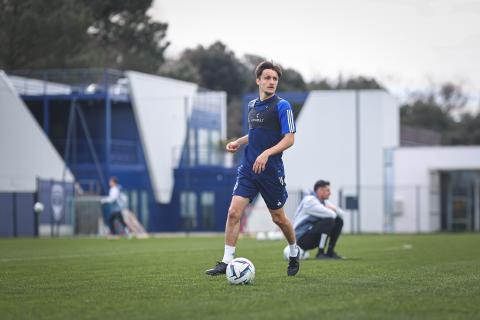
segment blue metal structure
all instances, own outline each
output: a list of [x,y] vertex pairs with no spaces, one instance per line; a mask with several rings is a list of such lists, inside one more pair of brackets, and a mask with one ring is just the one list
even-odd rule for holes
[[24,87],[16,81],[17,89],[35,118],[76,177],[77,181],[86,192],[105,194],[108,190],[108,177],[117,176],[129,197],[131,209],[136,212],[140,220],[150,232],[171,231],[222,231],[224,227],[231,189],[234,183],[236,169],[224,167],[222,154],[215,145],[200,145],[201,137],[214,135],[219,138],[221,127],[220,114],[202,109],[194,109],[188,123],[189,129],[179,167],[174,171],[175,181],[171,202],[167,204],[159,204],[155,200],[136,121],[133,112],[128,89],[122,72],[115,70],[62,70],[26,71],[15,71],[8,74],[28,79],[43,83],[40,89],[30,88],[27,79]]

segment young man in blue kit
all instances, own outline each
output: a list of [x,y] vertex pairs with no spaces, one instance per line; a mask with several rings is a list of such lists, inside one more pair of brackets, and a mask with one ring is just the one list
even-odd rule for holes
[[235,247],[238,239],[240,227],[240,219],[247,205],[260,193],[269,209],[273,222],[279,226],[287,240],[290,248],[290,256],[287,271],[288,276],[295,276],[299,269],[299,263],[300,251],[297,246],[294,229],[283,208],[288,196],[285,186],[285,176],[281,153],[294,144],[294,135],[296,131],[292,109],[288,101],[282,99],[275,95],[278,83],[282,73],[280,67],[268,61],[263,61],[255,68],[256,82],[259,88],[259,98],[249,102],[248,122],[249,126],[248,134],[227,144],[226,151],[233,153],[238,151],[241,145],[246,145],[242,163],[239,167],[236,183],[233,190],[232,198],[228,213],[225,232],[225,245],[223,259],[211,269],[206,270],[206,274],[213,276],[225,274],[227,265],[235,256]]

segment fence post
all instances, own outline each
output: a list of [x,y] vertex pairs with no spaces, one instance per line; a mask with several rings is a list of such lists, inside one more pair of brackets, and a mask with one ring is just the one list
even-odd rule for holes
[[[35,237],[39,237],[39,214],[34,208],[34,235]],[[39,200],[39,179],[40,178],[36,177],[36,189],[34,195],[34,207]]]
[[15,239],[18,235],[17,224],[17,194],[18,193],[14,192],[12,194],[12,204],[13,222],[13,237],[15,237]]
[[420,206],[421,196],[421,190],[419,185],[417,185],[416,188],[416,229],[417,233],[420,233],[421,231],[420,210],[421,210]]

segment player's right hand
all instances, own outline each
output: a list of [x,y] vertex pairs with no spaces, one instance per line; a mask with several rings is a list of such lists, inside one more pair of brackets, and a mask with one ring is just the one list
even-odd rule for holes
[[226,151],[231,153],[235,153],[239,149],[240,145],[237,141],[231,141],[233,142],[229,142],[226,146]]

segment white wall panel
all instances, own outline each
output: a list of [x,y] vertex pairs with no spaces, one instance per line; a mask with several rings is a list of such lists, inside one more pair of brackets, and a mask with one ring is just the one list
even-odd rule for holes
[[[42,130],[21,99],[5,73],[0,70],[0,192],[32,192],[36,190],[36,178],[62,180],[65,165],[63,160]],[[67,169],[65,173],[65,181],[74,181],[71,172]]]
[[161,203],[166,203],[170,202],[174,183],[173,170],[177,166],[180,159],[181,149],[186,139],[186,124],[191,112],[194,96],[197,90],[197,84],[131,71],[125,72],[129,80],[132,103],[134,112],[139,130],[156,200]]

